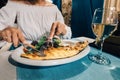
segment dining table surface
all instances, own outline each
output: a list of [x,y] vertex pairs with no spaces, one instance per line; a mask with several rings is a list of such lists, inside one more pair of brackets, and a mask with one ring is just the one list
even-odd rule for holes
[[[85,56],[84,57],[72,62],[64,64],[51,66],[34,66],[23,64],[20,63],[13,60],[10,56],[13,52],[14,50],[9,51],[8,48],[4,49],[1,51],[0,52],[0,80],[120,80],[120,58],[117,57],[112,55],[109,53],[103,52],[102,56],[103,55],[110,59],[111,63],[110,65],[102,65],[95,63],[90,60],[89,61],[88,55],[91,54],[98,54],[98,49],[90,46],[89,45],[90,49],[89,53]],[[94,39],[89,38],[85,37],[77,37],[72,39],[85,39],[89,41],[87,42],[93,42]],[[0,42],[0,43],[4,44],[1,42]]]

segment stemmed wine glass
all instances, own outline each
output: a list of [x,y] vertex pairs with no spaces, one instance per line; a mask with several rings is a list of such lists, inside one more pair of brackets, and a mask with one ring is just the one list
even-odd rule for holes
[[103,9],[97,8],[99,9],[96,9],[94,13],[92,23],[92,27],[91,25],[94,35],[95,33],[96,39],[95,43],[98,47],[99,44],[100,49],[98,53],[96,54],[91,54],[89,55],[89,59],[96,63],[104,65],[109,65],[111,63],[109,59],[106,57],[102,55],[102,51],[104,40],[112,34],[117,28],[118,20],[118,16],[117,11],[108,9]]

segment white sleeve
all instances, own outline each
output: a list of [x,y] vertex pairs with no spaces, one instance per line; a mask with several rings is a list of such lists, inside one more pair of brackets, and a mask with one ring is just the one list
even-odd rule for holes
[[0,9],[0,30],[2,30],[8,26],[9,24],[9,26],[13,26],[15,21],[16,13],[16,11],[14,7],[16,7],[10,4],[7,4],[7,5]]
[[[72,32],[70,27],[66,25],[65,28],[67,31],[67,33],[62,37],[65,39],[70,39],[72,35]],[[64,23],[64,20],[62,15],[58,8],[57,9],[56,21],[60,21],[60,22]]]

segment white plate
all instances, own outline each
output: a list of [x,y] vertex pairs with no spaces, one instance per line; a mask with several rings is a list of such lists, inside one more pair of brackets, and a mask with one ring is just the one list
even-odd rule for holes
[[16,61],[23,64],[34,66],[52,66],[64,64],[72,62],[78,60],[82,58],[88,54],[90,50],[90,48],[88,45],[85,49],[78,54],[74,56],[67,58],[62,59],[50,60],[33,60],[25,58],[20,57],[20,56],[23,52],[22,49],[22,47],[16,50],[11,54],[11,58]]

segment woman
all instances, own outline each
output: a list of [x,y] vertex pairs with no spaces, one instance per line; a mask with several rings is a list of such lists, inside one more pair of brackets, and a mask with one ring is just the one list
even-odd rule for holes
[[[70,27],[67,27],[64,23],[63,17],[62,16],[60,12],[56,6],[47,0],[9,0],[6,6],[1,9],[0,12],[0,37],[1,37],[5,40],[9,42],[11,42],[16,46],[21,42],[23,43],[27,41],[25,40],[38,40],[43,36],[45,35],[48,36],[48,39],[53,39],[51,38],[55,35],[63,35],[63,38],[70,38],[71,36],[71,31]],[[17,22],[17,24],[15,27],[14,23]]]

